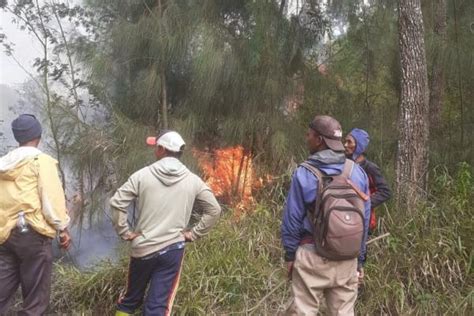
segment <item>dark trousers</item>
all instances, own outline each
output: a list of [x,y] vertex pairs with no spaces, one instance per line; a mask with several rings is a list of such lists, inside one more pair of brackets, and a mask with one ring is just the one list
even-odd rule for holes
[[153,316],[170,315],[172,306],[178,285],[184,254],[184,249],[174,249],[162,254],[156,254],[142,258],[131,258],[129,268],[127,287],[125,295],[118,300],[117,310],[131,314],[139,308],[143,301],[147,285],[150,284],[143,309],[143,314]]
[[52,250],[52,239],[35,232],[30,226],[30,230],[26,233],[20,233],[15,227],[12,231],[10,236],[7,241],[0,245],[0,316],[7,312],[9,304],[20,284],[23,298],[23,306],[17,315],[29,315],[36,316],[43,315],[48,307],[50,295],[52,264],[53,259]]

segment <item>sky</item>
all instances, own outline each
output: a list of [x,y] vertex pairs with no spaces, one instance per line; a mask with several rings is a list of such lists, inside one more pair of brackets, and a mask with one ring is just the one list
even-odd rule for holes
[[[41,55],[40,47],[38,45],[33,39],[32,35],[28,34],[28,32],[20,30],[12,21],[12,15],[0,9],[0,32],[5,33],[8,41],[15,43],[14,52],[15,57],[20,61],[24,68],[33,73],[36,71],[32,68],[33,59],[36,57]],[[12,58],[7,56],[4,51],[3,46],[0,49],[0,84],[14,85],[24,82],[29,76],[14,62]]]

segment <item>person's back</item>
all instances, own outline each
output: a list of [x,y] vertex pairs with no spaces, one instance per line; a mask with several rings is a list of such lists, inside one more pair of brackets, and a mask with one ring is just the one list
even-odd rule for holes
[[[282,237],[284,246],[296,249],[302,239],[293,237],[298,230],[301,230],[299,221],[292,220],[292,217],[300,217],[306,214],[307,210],[311,208],[315,202],[319,184],[318,180],[309,170],[300,165],[295,171],[286,204],[286,209],[290,208],[293,212],[289,211],[285,213],[284,221],[288,224],[282,227]],[[345,157],[343,153],[338,153],[331,150],[325,150],[316,153],[310,156],[307,161],[309,163],[320,170],[324,175],[331,176],[340,175],[344,169]],[[349,178],[361,191],[366,192],[368,189],[366,174],[360,166],[355,164]],[[308,218],[305,215],[303,223],[303,242],[313,242],[313,226]]]
[[[357,278],[358,262],[362,264],[365,248],[366,234],[370,209],[370,203],[366,202],[364,206],[364,235],[362,239],[359,258],[344,260],[329,260],[320,256],[316,253],[315,242],[313,238],[314,228],[308,216],[308,212],[314,207],[317,197],[320,184],[316,176],[305,167],[299,166],[293,175],[285,207],[281,231],[283,245],[285,249],[285,260],[288,265],[289,276],[292,280],[293,299],[286,312],[287,315],[316,315],[319,311],[320,301],[320,295],[325,295],[329,314],[334,315],[353,315],[357,292],[358,276]],[[338,122],[329,116],[317,116],[312,122],[307,133],[307,143],[311,155],[307,161],[329,177],[341,174],[346,161],[341,140],[342,133]],[[368,186],[366,173],[358,165],[354,164],[349,178],[360,191],[368,195]]]
[[[68,222],[65,211],[61,212],[56,215],[54,210],[49,207],[48,203],[42,203],[43,197],[38,194],[46,187],[51,187],[53,181],[56,187],[60,187],[59,178],[55,177],[51,177],[51,173],[57,172],[57,164],[56,160],[34,147],[20,147],[13,150],[6,155],[0,158],[0,188],[2,191],[2,197],[0,201],[0,244],[4,242],[9,236],[12,230],[16,225],[19,213],[23,210],[26,221],[31,225],[34,230],[43,235],[54,238],[56,234],[56,227],[52,226],[55,222],[60,222],[62,226],[57,229],[63,229],[67,226]],[[64,196],[62,191],[45,190],[51,193],[50,197],[46,196],[44,198],[59,200],[65,206]],[[42,183],[38,182],[45,178],[49,180]],[[57,215],[61,216],[59,219]]]
[[20,283],[22,284],[23,304],[20,314],[29,315],[41,315],[46,311],[49,301],[52,265],[53,260],[51,242],[59,230],[60,245],[67,249],[71,240],[66,229],[69,222],[69,217],[67,213],[64,194],[57,171],[57,161],[37,148],[40,141],[42,129],[40,124],[33,115],[23,114],[11,123],[14,136],[20,146],[0,158],[0,267],[0,315],[7,311],[11,299]]
[[[131,244],[132,248],[131,257],[141,257],[161,249],[173,243],[184,240],[182,232],[189,222],[195,201],[215,200],[207,185],[175,157],[165,157],[148,166],[141,169],[133,174],[126,183],[117,192],[110,202],[111,206],[116,209],[126,209],[131,198],[138,197],[136,206],[137,206],[138,217],[134,230],[141,233]],[[121,217],[120,221],[123,231],[118,228],[119,235],[125,233],[128,229],[127,218],[125,212],[113,213]],[[196,238],[206,233],[199,231],[194,233]]]
[[[143,309],[145,315],[170,315],[179,280],[184,253],[184,241],[193,241],[205,235],[217,221],[221,211],[220,207],[208,186],[197,176],[188,170],[179,159],[184,149],[185,143],[178,133],[171,131],[164,131],[157,137],[149,137],[146,144],[155,147],[156,162],[134,173],[125,184],[120,187],[110,201],[113,221],[117,232],[124,240],[131,241],[131,256],[127,286],[126,290],[118,301],[116,315],[132,315],[142,303],[148,283],[150,284]],[[133,227],[129,225],[127,208],[133,200],[137,201],[138,218]],[[202,214],[198,223],[189,229],[187,227],[192,214],[197,208]]]

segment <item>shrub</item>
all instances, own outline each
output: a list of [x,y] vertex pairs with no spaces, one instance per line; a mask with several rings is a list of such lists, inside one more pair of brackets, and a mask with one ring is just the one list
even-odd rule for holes
[[[425,315],[445,314],[462,315],[472,314],[474,297],[473,260],[474,213],[473,204],[474,183],[470,166],[462,163],[453,177],[443,168],[436,168],[432,180],[432,195],[429,203],[414,210],[397,210],[391,205],[379,210],[379,235],[390,231],[390,236],[368,245],[368,259],[364,289],[357,303],[357,313],[364,315],[391,314],[396,315],[418,314]],[[183,272],[174,310],[177,315],[238,314],[273,315],[282,311],[290,296],[290,292],[282,259],[282,252],[279,234],[284,187],[275,182],[273,194],[264,195],[267,199],[265,204],[257,205],[255,211],[236,221],[231,213],[227,213],[207,238],[187,246]],[[119,263],[103,262],[91,270],[82,272],[70,266],[56,264],[53,289],[52,308],[55,312],[102,314],[112,314],[117,297],[125,282],[128,258],[124,254]]]

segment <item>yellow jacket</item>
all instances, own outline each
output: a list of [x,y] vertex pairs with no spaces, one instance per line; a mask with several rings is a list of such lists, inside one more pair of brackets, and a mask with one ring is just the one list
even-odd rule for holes
[[19,212],[23,211],[27,222],[34,230],[43,235],[54,238],[57,230],[63,230],[68,226],[70,219],[67,212],[64,193],[57,170],[57,161],[34,147],[19,147],[0,158],[0,245],[8,239],[12,229],[16,226]]

